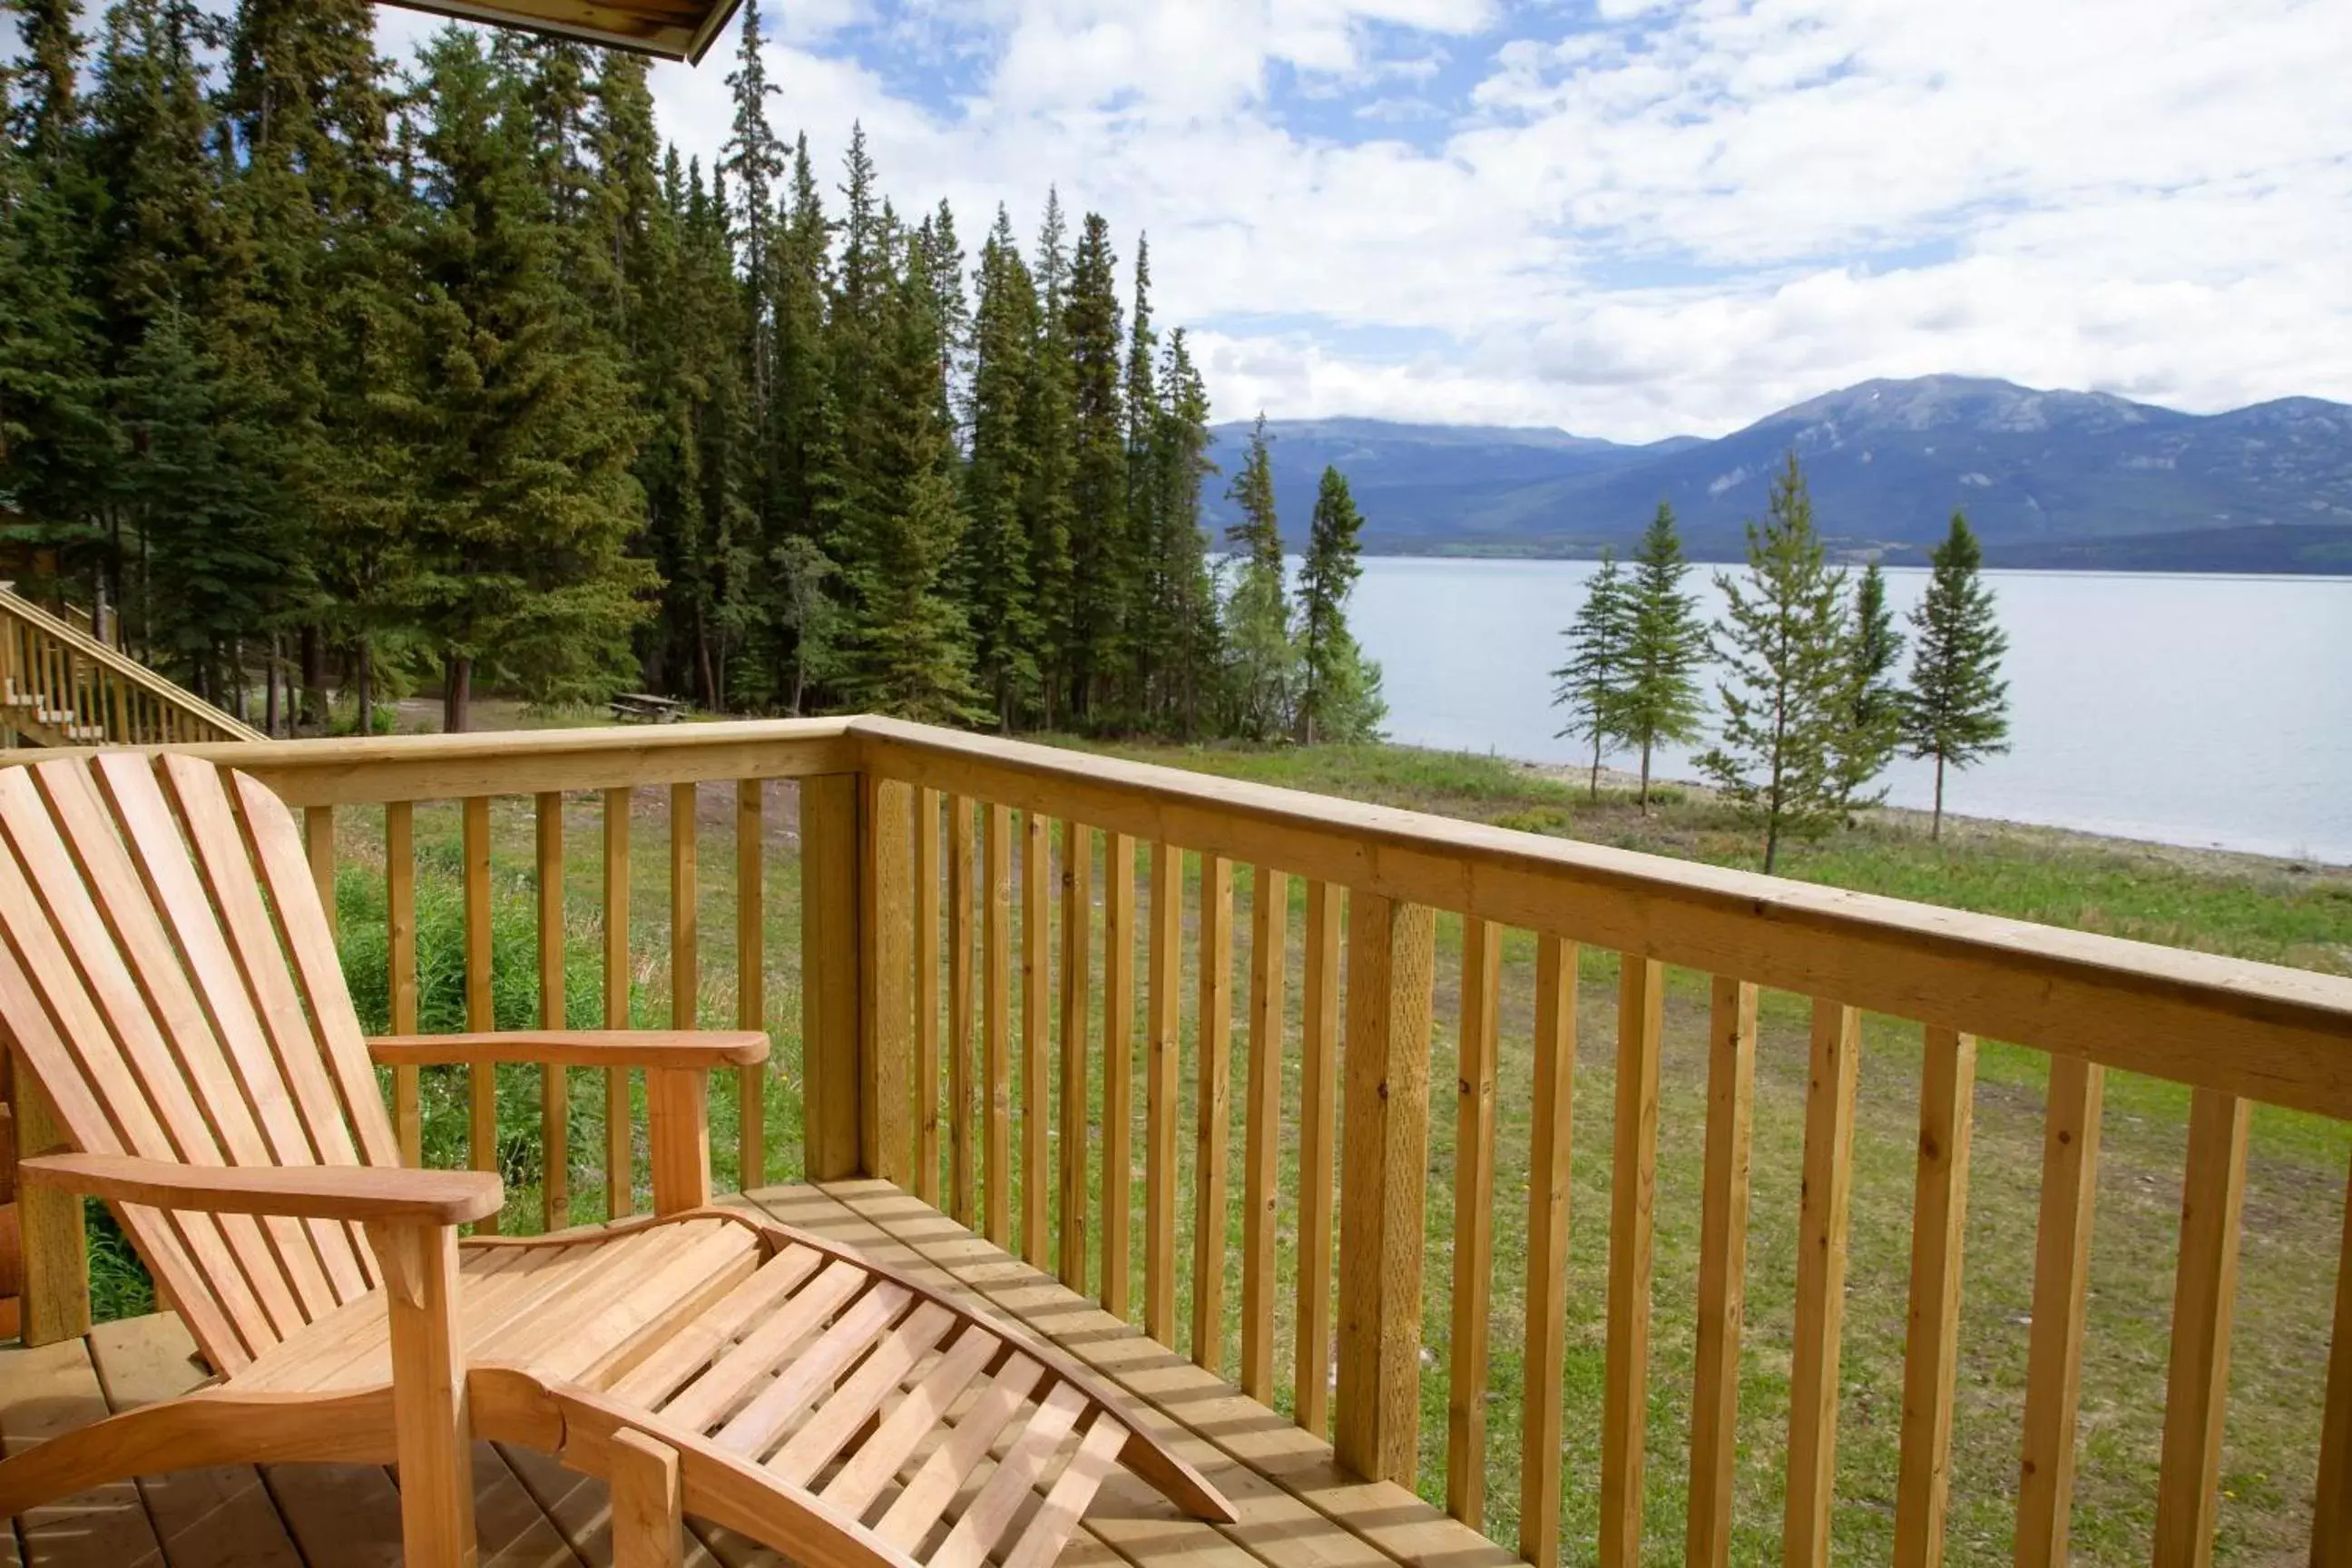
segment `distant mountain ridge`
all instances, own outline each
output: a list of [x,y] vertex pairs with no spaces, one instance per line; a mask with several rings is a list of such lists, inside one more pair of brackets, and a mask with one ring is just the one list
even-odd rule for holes
[[[1997,380],[1941,375],[1868,382],[1797,404],[1719,439],[1680,437],[1633,447],[1551,429],[1406,424],[1355,418],[1270,422],[1276,494],[1286,538],[1303,543],[1320,471],[1332,463],[1349,478],[1372,552],[1581,556],[1632,542],[1661,499],[1673,502],[1694,555],[1724,560],[1740,553],[1746,521],[1764,513],[1769,478],[1790,449],[1805,464],[1822,531],[1841,552],[1919,561],[1957,510],[1965,510],[1994,563],[2176,569],[2352,572],[2352,405],[2298,396],[2201,416],[2098,393],[2036,390]],[[1232,472],[1249,426],[1217,426],[1213,458]],[[1215,521],[1230,521],[1218,485]]]

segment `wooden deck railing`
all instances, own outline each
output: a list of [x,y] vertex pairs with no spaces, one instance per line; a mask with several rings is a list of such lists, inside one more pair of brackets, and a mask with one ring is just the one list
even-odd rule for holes
[[76,625],[0,586],[0,737],[23,737],[37,745],[165,744],[266,741],[264,733],[204,701]]
[[[1955,911],[1030,745],[864,719],[215,747],[305,810],[314,868],[331,886],[337,812],[383,807],[393,1028],[416,1026],[416,808],[460,800],[467,1025],[490,1025],[490,798],[531,799],[544,995],[562,996],[565,795],[601,801],[605,1012],[626,1022],[630,983],[628,850],[633,792],[662,790],[669,815],[669,984],[676,1022],[692,1021],[703,950],[697,912],[700,792],[732,791],[738,1018],[767,1022],[769,784],[796,781],[802,1044],[766,1070],[801,1076],[806,1175],[893,1181],[1220,1373],[1236,1320],[1240,1387],[1290,1407],[1361,1475],[1413,1485],[1420,1462],[1432,1118],[1452,1111],[1444,1505],[1483,1527],[1498,1129],[1506,931],[1531,932],[1534,967],[1528,1134],[1517,1550],[1541,1568],[1562,1560],[1562,1426],[1580,947],[1618,954],[1597,1530],[1601,1563],[1642,1560],[1660,1100],[1667,966],[1710,976],[1685,1555],[1706,1568],[1730,1563],[1759,987],[1811,999],[1784,1465],[1783,1563],[1829,1563],[1863,1013],[1915,1025],[1923,1048],[1892,1558],[1909,1568],[1943,1558],[1978,1036],[2031,1047],[2050,1058],[2016,1522],[2018,1563],[2066,1561],[2105,1074],[2121,1068],[2188,1086],[2191,1103],[2153,1538],[2160,1566],[2208,1562],[2215,1531],[2251,1106],[2258,1101],[2352,1121],[2352,981]],[[2311,1562],[2352,1566],[2352,1221],[2348,1221],[2327,1367]],[[1431,1068],[1440,911],[1463,922],[1453,1105]],[[568,1215],[565,1081],[544,1084],[548,1221]],[[757,1081],[743,1084],[737,1162],[748,1183],[773,1173]],[[626,1085],[608,1083],[607,1185],[614,1213],[628,1205]],[[491,1159],[496,1098],[473,1087],[473,1155]],[[1236,977],[1236,879],[1246,868],[1248,959]],[[416,1087],[395,1090],[403,1142],[417,1145]],[[1226,1299],[1234,1190],[1239,1189],[1238,1291]],[[1280,1191],[1287,1126],[1297,1128],[1295,1199]],[[1278,1237],[1297,1250],[1288,1290],[1277,1268]],[[1305,884],[1295,948],[1291,880]],[[1225,1049],[1238,1002],[1244,1049]]]

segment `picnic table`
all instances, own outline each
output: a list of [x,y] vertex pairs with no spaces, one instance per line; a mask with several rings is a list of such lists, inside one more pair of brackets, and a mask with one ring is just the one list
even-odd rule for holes
[[667,723],[680,721],[688,715],[689,706],[685,700],[647,693],[621,693],[611,699],[607,706],[615,719],[624,722]]

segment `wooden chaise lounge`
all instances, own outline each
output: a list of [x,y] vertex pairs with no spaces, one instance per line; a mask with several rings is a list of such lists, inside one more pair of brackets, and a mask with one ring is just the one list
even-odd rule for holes
[[[1233,1510],[1196,1471],[1123,1418],[1113,1396],[1055,1352],[829,1242],[709,1204],[705,1093],[709,1069],[762,1059],[766,1037],[743,1032],[548,1032],[363,1040],[291,814],[252,778],[185,757],[113,752],[0,771],[0,1025],[44,1089],[75,1152],[26,1152],[22,1179],[107,1199],[219,1378],[188,1397],[112,1417],[0,1462],[0,1517],[122,1477],[220,1463],[397,1461],[406,1560],[436,1566],[475,1558],[470,1454],[478,1437],[530,1446],[611,1484],[617,1562],[675,1563],[685,1512],[735,1530],[814,1568],[869,1564],[1034,1568],[1054,1562],[1112,1464],[1123,1463],[1193,1514],[1229,1522]],[[375,1066],[509,1061],[646,1068],[656,1214],[638,1223],[544,1237],[459,1239],[458,1227],[498,1213],[503,1192],[494,1173],[401,1168]]]

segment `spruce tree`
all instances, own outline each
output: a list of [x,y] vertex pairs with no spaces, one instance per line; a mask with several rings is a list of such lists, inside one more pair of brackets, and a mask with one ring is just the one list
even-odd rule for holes
[[1347,604],[1360,574],[1361,521],[1343,474],[1328,465],[1321,478],[1299,580],[1297,731],[1303,743],[1361,742],[1376,738],[1385,705],[1381,697],[1379,665],[1364,658],[1347,624]]
[[1188,740],[1200,734],[1211,709],[1224,656],[1216,593],[1201,513],[1205,480],[1218,469],[1210,459],[1209,400],[1182,328],[1171,331],[1163,348],[1157,377],[1160,395],[1150,440],[1150,504],[1155,548],[1150,591],[1166,634],[1156,643],[1158,710],[1160,721]]
[[1063,329],[1071,365],[1071,538],[1073,616],[1069,698],[1074,720],[1107,721],[1130,653],[1124,637],[1136,590],[1127,466],[1127,426],[1122,392],[1123,326],[1108,225],[1098,214],[1088,213],[1074,254]]
[[909,247],[886,310],[888,356],[881,363],[871,468],[853,504],[851,538],[856,551],[845,568],[856,609],[848,630],[848,691],[860,708],[927,722],[961,723],[974,718],[981,696],[972,680],[969,626],[952,591],[952,572],[965,525],[950,469],[954,449],[933,392],[939,374],[940,355],[927,265],[919,247]]
[[1073,538],[1076,524],[1074,500],[1073,370],[1063,321],[1068,270],[1066,228],[1057,194],[1050,189],[1032,272],[1037,290],[1038,338],[1023,401],[1022,444],[1029,458],[1021,514],[1029,549],[1029,572],[1039,630],[1040,724],[1051,730],[1066,712],[1062,699],[1072,679],[1080,616],[1073,586]]
[[639,431],[614,361],[571,307],[552,266],[562,242],[534,178],[528,116],[510,79],[497,71],[470,35],[453,27],[437,36],[421,60],[418,145],[422,205],[414,243],[424,293],[418,548],[426,559],[418,618],[444,668],[445,729],[466,728],[475,667],[484,660],[536,700],[600,699],[631,679],[627,633],[643,616],[653,573],[624,550],[640,517],[644,499],[629,471]]
[[1568,648],[1564,663],[1551,673],[1557,683],[1552,705],[1566,710],[1567,721],[1557,733],[1561,738],[1591,739],[1592,746],[1589,782],[1591,796],[1598,801],[1598,776],[1604,751],[1625,737],[1621,710],[1628,685],[1633,619],[1630,590],[1613,551],[1604,551],[1597,572],[1587,584],[1584,599],[1573,621],[1563,634]]
[[1040,672],[1036,647],[1042,629],[1034,599],[1029,540],[1023,524],[1022,501],[1034,479],[1034,456],[1025,443],[1024,398],[1034,374],[1037,301],[1031,275],[1022,257],[1003,208],[982,247],[967,419],[971,446],[963,478],[968,521],[961,574],[974,641],[975,670],[1001,730],[1009,731],[1037,701]]
[[1966,769],[1985,757],[2008,752],[2007,684],[1999,675],[2008,641],[1999,624],[1993,595],[1981,580],[1981,551],[1963,514],[1955,511],[1947,538],[1932,553],[1932,576],[1925,595],[1911,616],[1914,653],[1910,682],[1900,701],[1901,741],[1909,756],[1936,761],[1931,837],[1939,837],[1947,768]]
[[1718,742],[1697,763],[1742,813],[1764,830],[1763,868],[1773,871],[1780,846],[1790,837],[1817,837],[1837,823],[1845,805],[1837,752],[1848,720],[1843,573],[1828,566],[1802,472],[1792,451],[1773,483],[1765,523],[1748,525],[1748,563],[1745,581],[1719,572],[1715,578],[1727,606],[1716,633],[1729,676],[1717,686],[1724,719]]
[[1846,812],[1882,801],[1885,788],[1871,789],[1892,759],[1900,740],[1900,696],[1895,671],[1903,648],[1903,638],[1894,626],[1883,571],[1873,560],[1856,584],[1844,637],[1844,690],[1842,696],[1843,721],[1835,750],[1837,785]]
[[1229,662],[1227,690],[1233,731],[1246,738],[1264,742],[1286,733],[1291,727],[1297,682],[1297,650],[1293,640],[1265,415],[1261,412],[1255,423],[1244,462],[1227,493],[1242,512],[1241,521],[1227,529],[1226,538],[1238,550],[1231,565],[1235,580],[1225,602],[1223,639]]
[[1647,816],[1654,750],[1661,743],[1686,743],[1697,740],[1705,707],[1696,675],[1707,658],[1707,634],[1694,596],[1682,590],[1690,568],[1683,554],[1671,506],[1662,501],[1634,554],[1633,577],[1627,586],[1628,621],[1624,684],[1617,712],[1620,733],[1640,754],[1640,810]]

